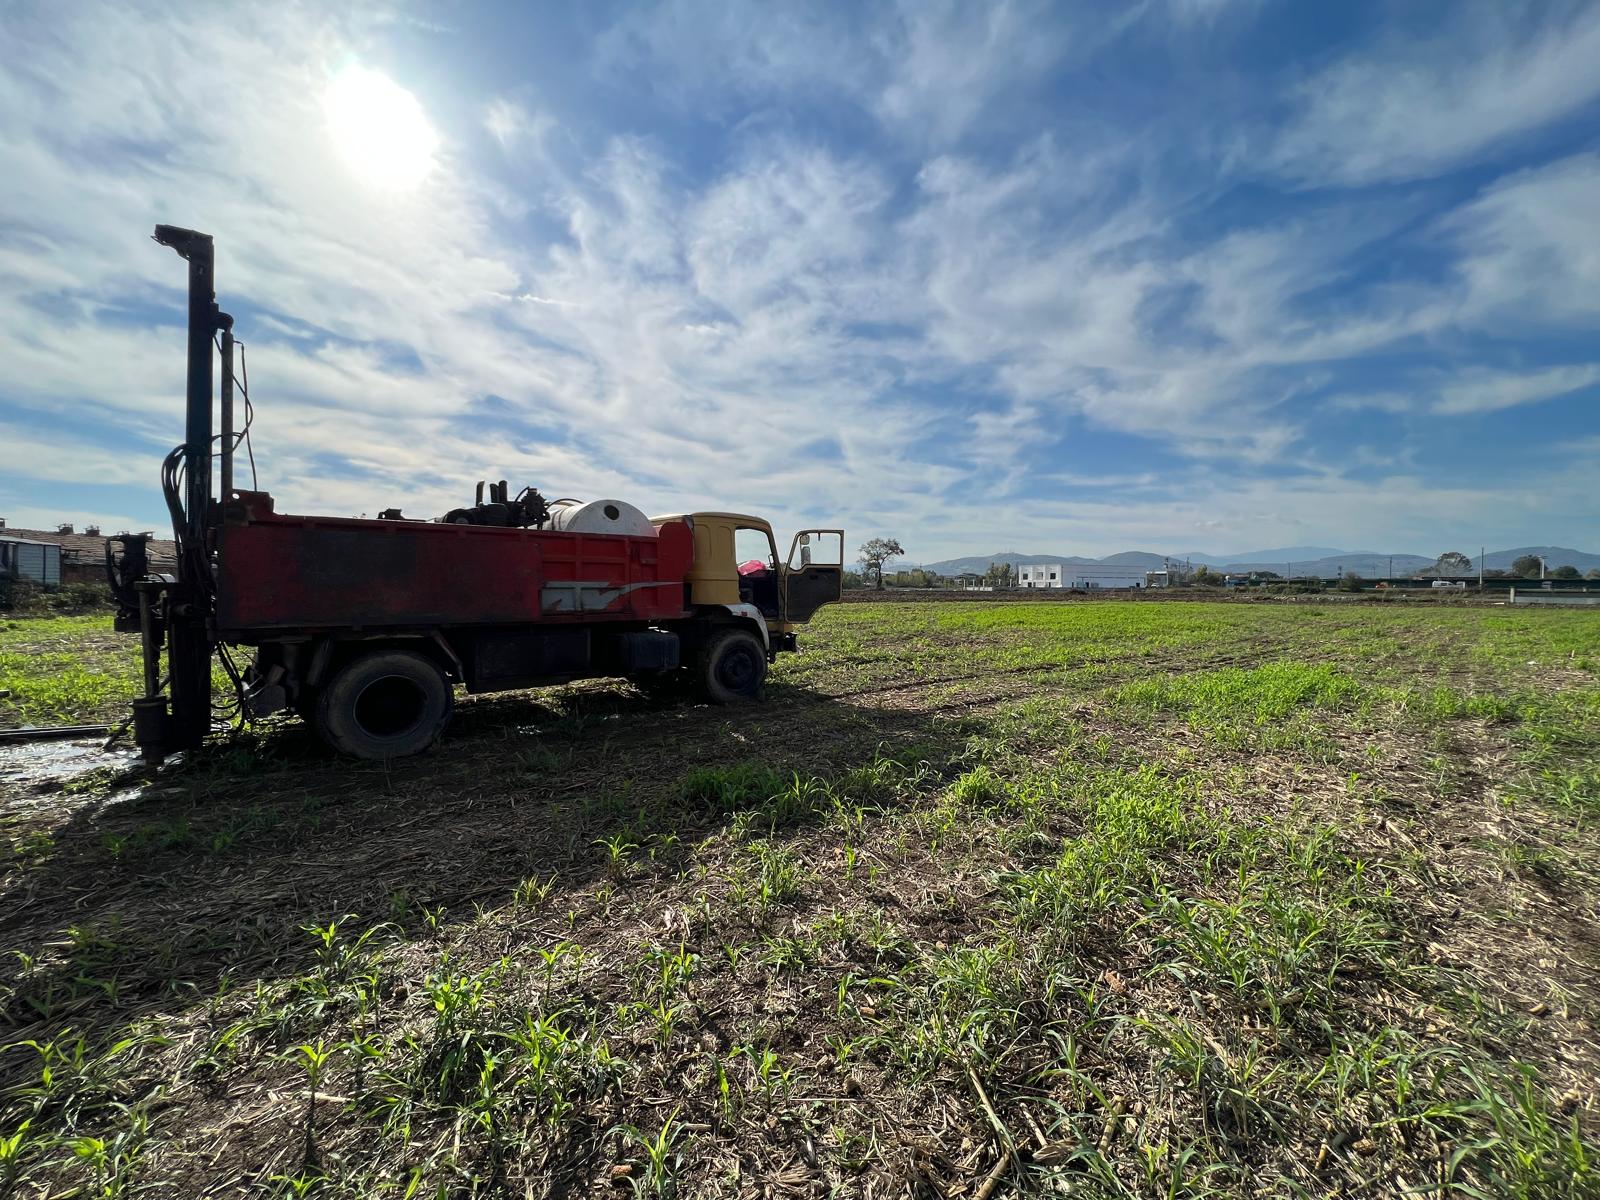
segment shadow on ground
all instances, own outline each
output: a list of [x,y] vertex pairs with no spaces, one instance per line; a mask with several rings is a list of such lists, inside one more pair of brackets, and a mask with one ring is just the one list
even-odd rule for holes
[[[525,879],[556,880],[549,906],[589,889],[606,870],[604,839],[622,830],[635,841],[655,830],[676,834],[680,854],[731,818],[683,801],[681,781],[695,767],[751,762],[826,778],[885,755],[939,758],[958,730],[915,711],[855,704],[790,686],[776,687],[765,703],[738,709],[654,702],[625,686],[490,696],[463,703],[447,739],[428,755],[387,764],[354,763],[332,757],[297,723],[284,723],[209,746],[191,759],[145,775],[117,768],[0,797],[10,829],[53,797],[54,827],[23,834],[0,897],[0,1017],[9,1044],[76,1031],[103,1045],[140,1016],[181,1011],[222,990],[304,972],[314,965],[316,942],[303,927],[353,914],[357,926],[389,921],[413,937],[432,924],[471,921],[477,909],[507,904]],[[0,1055],[1,1090],[32,1060]]]

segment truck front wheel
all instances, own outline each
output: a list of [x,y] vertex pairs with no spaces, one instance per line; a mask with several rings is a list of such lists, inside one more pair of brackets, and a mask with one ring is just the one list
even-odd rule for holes
[[707,697],[714,703],[725,704],[757,698],[767,671],[767,654],[760,641],[753,633],[743,629],[731,629],[717,635],[708,643],[701,665],[701,685]]
[[434,663],[422,655],[406,651],[380,651],[359,657],[344,666],[316,693],[313,724],[318,735],[336,751],[359,759],[384,760],[420,753],[436,740],[453,712],[453,692],[447,679]]

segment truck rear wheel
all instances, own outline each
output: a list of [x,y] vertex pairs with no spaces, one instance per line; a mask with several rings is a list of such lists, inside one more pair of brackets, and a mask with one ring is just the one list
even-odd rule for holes
[[344,666],[316,693],[313,726],[320,737],[336,751],[359,759],[384,760],[420,753],[436,740],[453,712],[453,692],[447,679],[434,663],[422,655],[407,651],[380,651],[359,657]]
[[724,704],[753,699],[758,696],[767,671],[767,654],[759,639],[746,629],[730,629],[715,636],[708,644],[701,665],[701,686],[707,697],[714,703]]

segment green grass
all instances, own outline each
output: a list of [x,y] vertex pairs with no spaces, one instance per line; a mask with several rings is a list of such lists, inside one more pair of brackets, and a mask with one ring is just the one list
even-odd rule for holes
[[1363,697],[1363,688],[1353,677],[1326,666],[1284,662],[1251,669],[1227,668],[1195,675],[1171,676],[1128,683],[1113,690],[1114,698],[1139,708],[1178,713],[1206,720],[1249,720],[1261,726],[1280,721],[1305,708],[1340,710],[1354,707]]
[[7,725],[85,722],[123,716],[139,686],[140,664],[136,638],[112,632],[110,614],[0,619],[0,728]]
[[[142,662],[137,635],[116,633],[109,611],[77,615],[0,615],[0,727],[78,723],[115,723],[129,717],[131,702],[142,690]],[[213,664],[212,689],[217,697],[232,696],[232,685],[219,664]]]
[[[29,898],[0,920],[12,957],[0,975],[0,1019],[28,1034],[0,1048],[0,1191],[101,1196],[199,1192],[216,1178],[218,1149],[245,1191],[282,1196],[741,1195],[760,1189],[884,1195],[949,1191],[1125,1197],[1412,1194],[1448,1197],[1600,1197],[1593,913],[1600,898],[1600,685],[1582,652],[1600,636],[1600,614],[1462,608],[1106,602],[1069,604],[851,604],[824,611],[755,709],[661,708],[606,684],[465,703],[476,727],[423,759],[382,768],[329,762],[277,725],[236,738],[128,800],[98,776],[43,810],[32,795],[8,796],[8,893]],[[101,626],[35,628],[29,647],[76,635],[93,658]]]

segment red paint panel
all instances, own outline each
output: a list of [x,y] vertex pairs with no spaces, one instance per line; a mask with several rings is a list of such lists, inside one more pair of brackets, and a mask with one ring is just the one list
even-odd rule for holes
[[[219,537],[218,624],[226,633],[271,628],[344,628],[661,619],[684,615],[684,582],[692,555],[691,533],[683,522],[666,523],[654,537],[635,537],[408,522],[275,515],[268,495],[247,494],[230,508]],[[551,607],[575,596],[561,612]]]

